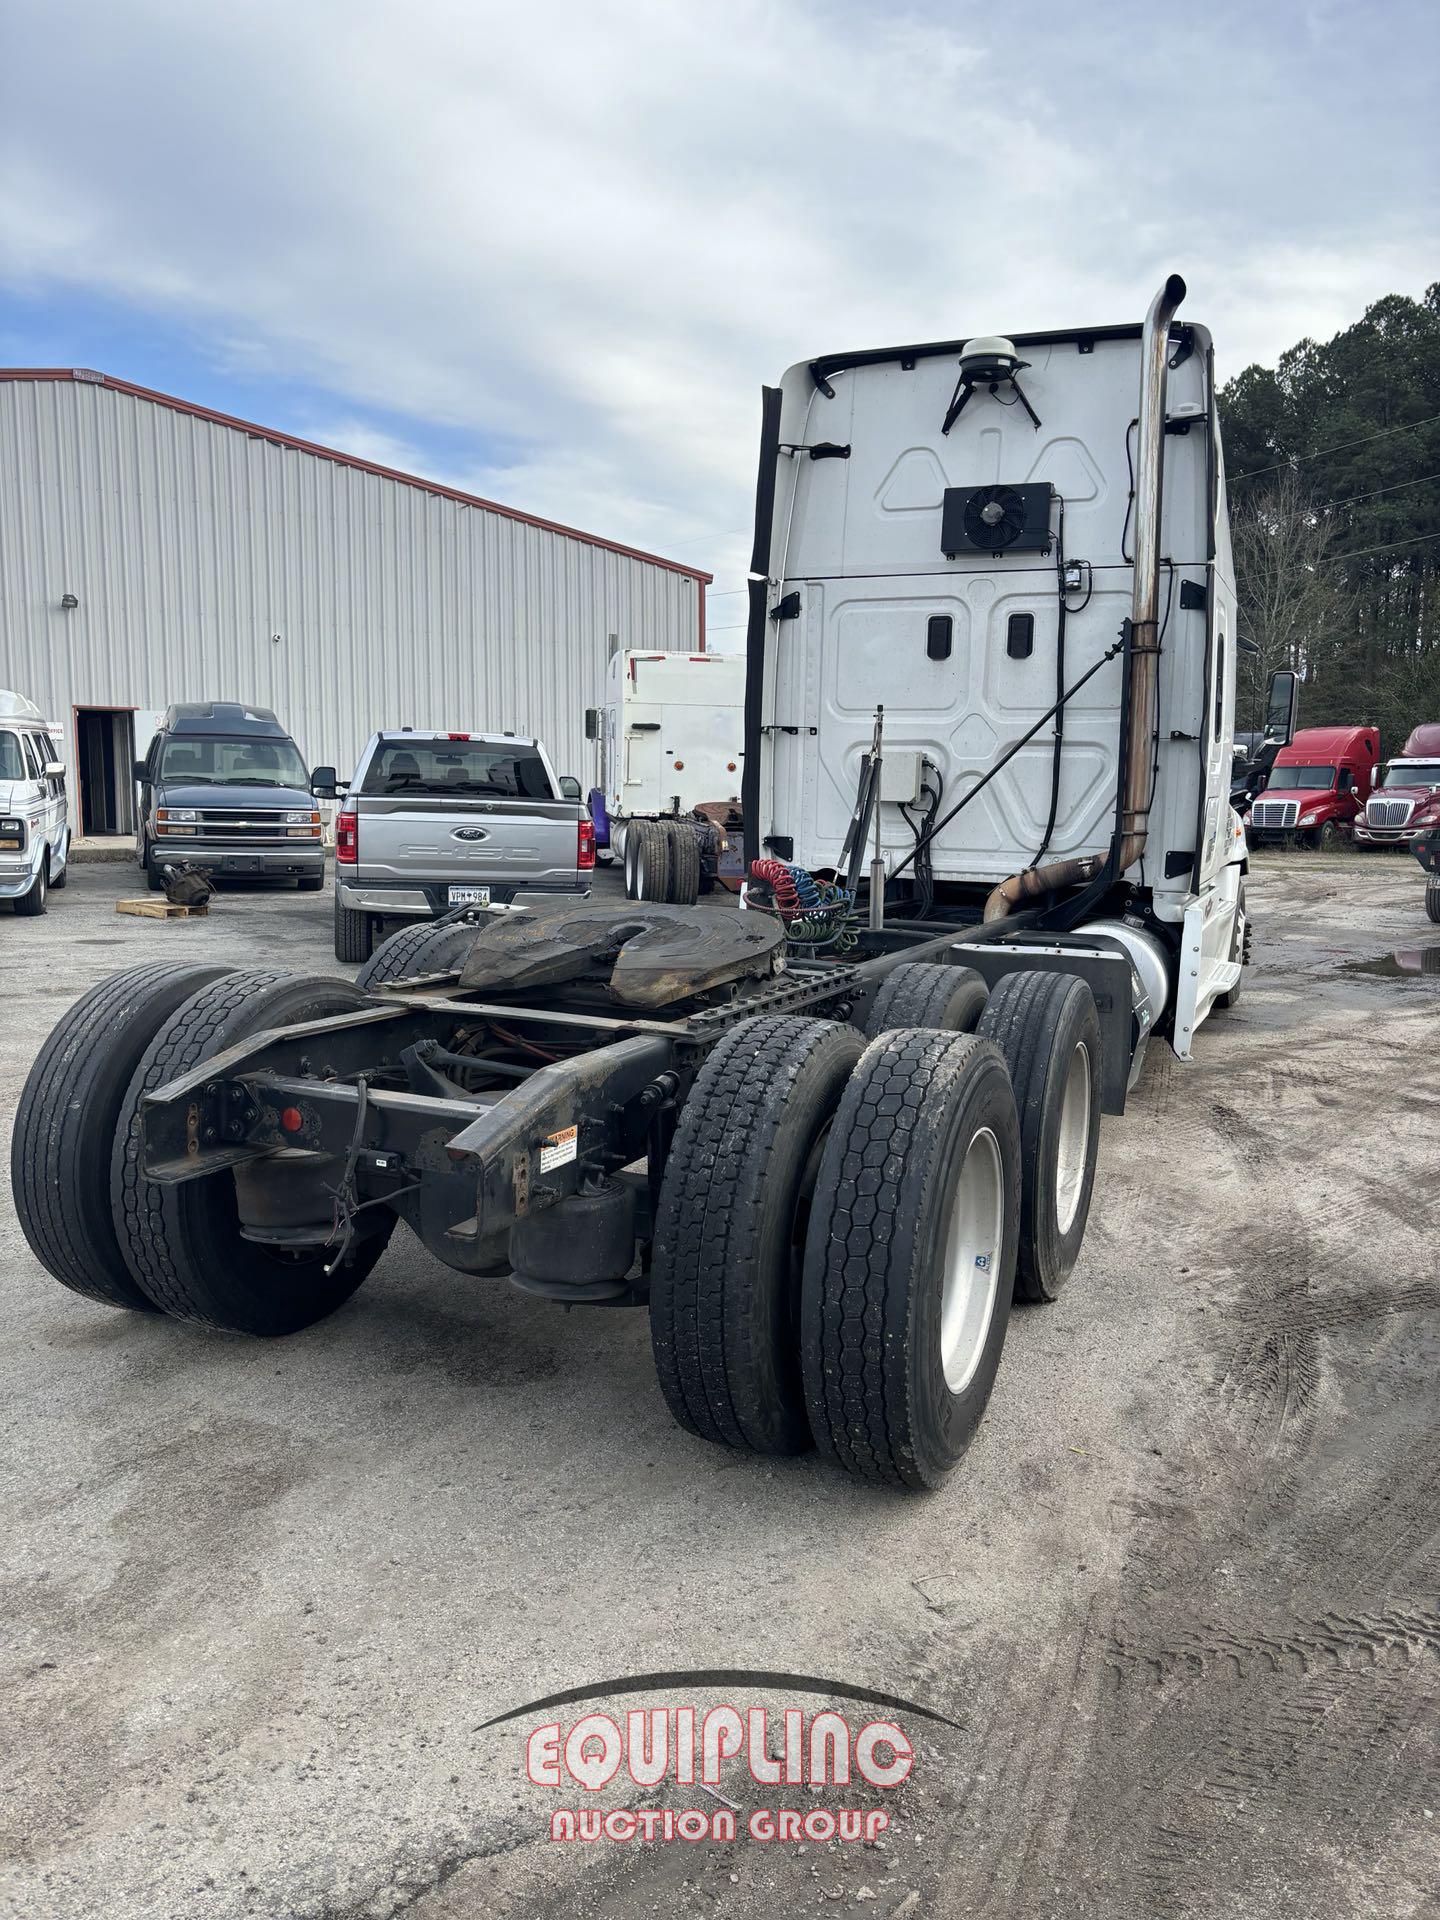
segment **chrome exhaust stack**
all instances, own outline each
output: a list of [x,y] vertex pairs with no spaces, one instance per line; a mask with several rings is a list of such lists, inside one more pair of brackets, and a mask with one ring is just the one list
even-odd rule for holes
[[1146,845],[1152,793],[1153,730],[1158,671],[1158,616],[1163,466],[1170,321],[1186,293],[1185,280],[1172,273],[1152,301],[1143,327],[1135,484],[1135,545],[1131,614],[1124,648],[1130,697],[1121,736],[1127,740],[1126,765],[1117,771],[1121,792],[1116,832],[1107,861],[1094,856],[1063,860],[1014,874],[991,892],[983,912],[987,922],[1014,913],[1024,902],[1099,878],[1103,867],[1115,881],[1139,858]]
[[1135,540],[1129,646],[1128,760],[1120,825],[1122,838],[1114,872],[1117,879],[1139,858],[1146,844],[1153,783],[1153,729],[1158,672],[1160,552],[1169,326],[1187,290],[1182,277],[1171,274],[1153,300],[1145,320],[1142,341],[1135,488]]

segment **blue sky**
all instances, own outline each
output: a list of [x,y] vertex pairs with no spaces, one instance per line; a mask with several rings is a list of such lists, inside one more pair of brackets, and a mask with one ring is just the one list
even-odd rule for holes
[[181,0],[10,0],[0,53],[0,362],[92,366],[714,569],[713,630],[737,636],[761,384],[798,358],[840,347],[1137,317],[1166,270],[1186,274],[1192,313],[1215,331],[1221,376],[1355,319],[1370,300],[1440,278],[1433,78],[1440,52],[1440,8],[1414,0],[1265,0],[1170,11],[1132,1],[878,8],[818,0],[731,0],[726,6],[539,0],[523,9],[486,0],[255,0],[228,10]]

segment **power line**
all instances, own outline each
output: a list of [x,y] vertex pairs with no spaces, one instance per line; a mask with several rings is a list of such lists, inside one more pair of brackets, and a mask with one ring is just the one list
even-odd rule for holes
[[1307,455],[1295,455],[1263,468],[1227,476],[1227,481],[1231,483],[1315,460],[1331,453],[1366,444],[1399,433],[1417,430],[1440,421],[1440,414],[1424,420],[1389,429],[1317,450]]
[[1332,508],[1376,497],[1413,486],[1426,484],[1440,479],[1440,473],[1438,473],[1384,487],[1322,504]]
[[1319,564],[1384,553],[1440,539],[1440,532],[1437,532],[1367,549],[1346,551],[1341,553],[1323,556]]
[[719,627],[707,625],[707,634],[731,631],[737,631],[744,630],[748,625],[748,621]]

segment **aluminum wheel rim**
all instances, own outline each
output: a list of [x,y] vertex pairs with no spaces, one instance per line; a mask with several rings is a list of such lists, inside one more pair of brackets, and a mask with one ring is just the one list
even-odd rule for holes
[[1091,1065],[1088,1047],[1081,1041],[1073,1051],[1067,1074],[1061,1109],[1056,1165],[1056,1209],[1058,1230],[1062,1236],[1069,1232],[1079,1209],[1084,1183],[1090,1124]]
[[999,1147],[993,1131],[983,1127],[970,1140],[956,1185],[945,1244],[940,1322],[941,1361],[946,1384],[954,1395],[963,1391],[975,1374],[986,1342],[996,1300],[1004,1227],[1004,1179]]

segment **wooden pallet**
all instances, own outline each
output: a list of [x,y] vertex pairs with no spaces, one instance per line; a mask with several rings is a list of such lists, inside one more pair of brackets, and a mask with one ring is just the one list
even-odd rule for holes
[[163,899],[138,898],[117,900],[116,905],[117,913],[162,920],[206,916],[209,904],[197,906],[177,905]]

